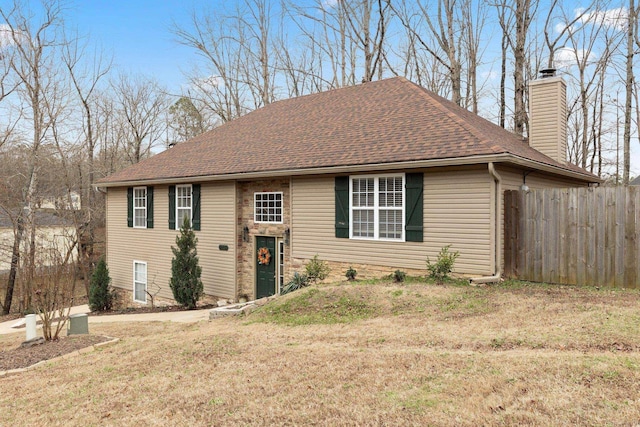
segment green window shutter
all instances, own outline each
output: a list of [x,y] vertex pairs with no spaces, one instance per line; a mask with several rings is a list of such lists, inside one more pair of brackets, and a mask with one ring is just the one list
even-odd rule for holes
[[405,224],[405,241],[423,242],[423,185],[424,173],[407,173],[405,177],[406,199]]
[[201,211],[200,207],[201,205],[200,201],[201,199],[201,184],[192,184],[192,220],[193,230],[199,231],[201,228],[201,219],[200,221]]
[[169,214],[168,216],[169,220],[168,222],[170,230],[176,230],[176,186],[169,186],[168,192],[169,200]]
[[349,227],[350,223],[349,206],[349,176],[337,176],[335,179],[335,237],[340,238],[349,238]]
[[149,186],[148,185],[146,193],[147,201],[146,199],[147,207],[147,228],[154,228],[154,222],[153,218],[154,218],[153,210],[154,198],[153,187]]
[[128,186],[127,191],[127,226],[129,227],[133,227],[133,188]]

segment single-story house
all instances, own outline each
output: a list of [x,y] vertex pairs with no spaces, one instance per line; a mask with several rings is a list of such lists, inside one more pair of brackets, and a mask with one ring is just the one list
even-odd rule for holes
[[[531,136],[528,141],[401,77],[378,81],[275,102],[100,180],[98,184],[107,193],[107,260],[114,286],[132,291],[134,301],[145,303],[147,287],[161,288],[160,296],[171,298],[169,286],[172,247],[183,217],[190,217],[196,233],[205,294],[234,300],[242,296],[257,298],[277,293],[280,287],[314,255],[329,263],[335,277],[343,277],[348,266],[354,266],[360,275],[387,274],[397,269],[425,274],[427,255],[433,259],[446,244],[459,253],[455,273],[494,280],[501,272],[502,191],[509,189],[588,185],[600,181],[596,176],[566,161],[566,87],[562,78],[555,76],[534,81],[531,86]],[[269,262],[258,254],[268,248]]]

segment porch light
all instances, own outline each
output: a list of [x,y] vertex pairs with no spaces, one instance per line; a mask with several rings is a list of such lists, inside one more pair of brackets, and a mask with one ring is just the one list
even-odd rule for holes
[[533,172],[534,171],[523,171],[523,182],[520,188],[521,191],[525,192],[529,192],[529,187],[526,183],[526,178],[529,174]]
[[250,242],[249,235],[249,230],[248,226],[245,225],[243,229],[243,241],[248,243]]
[[290,228],[286,228],[284,232],[284,243],[288,246],[290,243]]

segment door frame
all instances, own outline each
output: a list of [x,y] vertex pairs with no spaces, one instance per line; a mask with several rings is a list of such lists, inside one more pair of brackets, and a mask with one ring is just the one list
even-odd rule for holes
[[[254,295],[257,300],[258,298],[258,269],[257,254],[258,246],[257,241],[259,238],[272,239],[274,240],[274,252],[271,257],[271,263],[274,263],[274,274],[273,283],[274,295],[279,295],[281,288],[280,283],[281,269],[284,269],[284,245],[280,244],[284,242],[283,238],[271,235],[255,235],[253,242],[254,251],[253,249],[254,281]],[[280,265],[280,256],[283,255],[283,266]],[[282,246],[282,253],[281,250],[281,246]]]

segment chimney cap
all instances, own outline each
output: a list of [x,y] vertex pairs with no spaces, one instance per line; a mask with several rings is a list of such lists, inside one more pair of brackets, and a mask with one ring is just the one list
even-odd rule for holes
[[556,76],[556,69],[554,68],[544,68],[546,69],[542,69],[538,72],[540,73],[540,78],[542,78],[542,79]]

